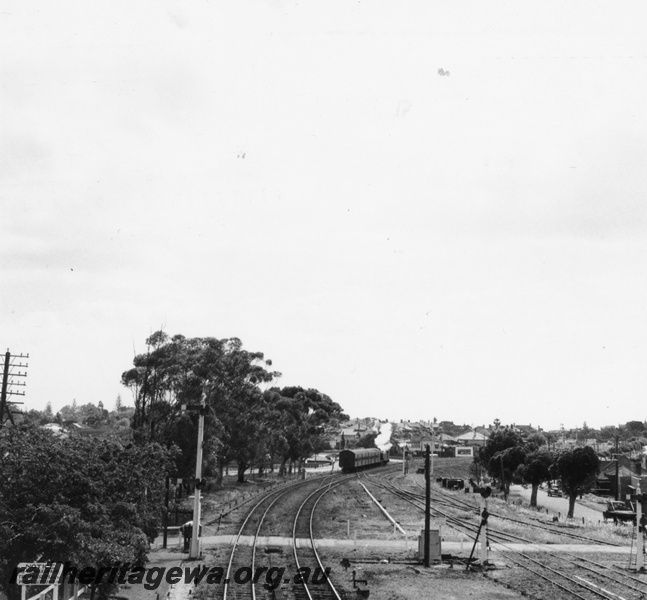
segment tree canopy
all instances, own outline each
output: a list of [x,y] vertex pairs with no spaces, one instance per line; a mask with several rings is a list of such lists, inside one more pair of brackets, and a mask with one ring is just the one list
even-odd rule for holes
[[530,505],[536,507],[538,487],[551,476],[547,470],[555,457],[545,447],[545,437],[540,434],[532,434],[525,440],[511,428],[506,427],[496,430],[490,434],[485,446],[481,448],[477,459],[486,469],[490,476],[500,480],[505,494],[509,493],[509,486],[513,481],[527,483],[532,486]]
[[172,468],[172,453],[156,444],[134,445],[112,440],[100,440],[75,437],[62,438],[40,428],[27,426],[4,428],[0,433],[0,585],[5,585],[16,564],[35,560],[65,562],[86,566],[111,566],[120,561],[144,566],[150,541],[158,534],[164,489],[164,477]]
[[568,517],[573,517],[574,506],[577,495],[588,492],[594,485],[600,466],[598,457],[594,450],[587,446],[564,451],[559,454],[550,468],[551,475],[556,479],[560,479],[563,490],[569,495],[569,506]]
[[[156,332],[146,340],[147,351],[135,357],[133,368],[122,374],[122,383],[133,391],[135,402],[135,413],[132,423],[137,439],[146,439],[166,444],[174,442],[181,448],[182,454],[177,466],[180,472],[187,473],[195,463],[195,430],[196,416],[179,413],[180,404],[198,403],[204,398],[209,409],[205,424],[205,456],[213,456],[220,476],[224,465],[233,460],[238,464],[238,481],[244,481],[244,473],[253,464],[263,465],[268,456],[280,456],[283,468],[287,460],[298,461],[319,450],[327,427],[344,416],[340,406],[318,390],[297,387],[267,388],[281,374],[271,370],[272,362],[261,353],[245,350],[240,339],[188,338],[181,335],[170,337],[163,332]],[[211,466],[207,460],[207,476]]]
[[550,467],[554,459],[554,454],[543,448],[529,452],[526,456],[524,463],[518,471],[518,476],[526,483],[532,486],[530,506],[537,506],[537,494],[539,486],[544,482],[550,480]]

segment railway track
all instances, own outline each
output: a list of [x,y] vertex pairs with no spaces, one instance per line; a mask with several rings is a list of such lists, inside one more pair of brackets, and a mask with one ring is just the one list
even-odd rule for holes
[[[598,562],[570,553],[542,552],[541,558],[532,556],[509,547],[509,543],[536,543],[520,536],[501,531],[489,526],[487,534],[490,540],[498,543],[505,549],[500,553],[505,559],[534,577],[526,581],[523,591],[527,595],[533,595],[543,600],[547,594],[551,594],[552,598],[577,598],[581,600],[602,599],[611,600],[644,600],[647,596],[647,579],[634,576],[615,567],[609,567]],[[443,517],[449,526],[468,535],[473,540],[476,535],[477,525],[464,518],[457,517],[445,509],[451,508],[471,513],[470,517],[478,516],[478,511],[475,507],[457,498],[451,499],[448,491],[446,495],[437,493],[432,512]],[[375,484],[384,488],[424,512],[424,502],[421,495],[398,487],[390,478],[382,477],[380,481],[370,480]],[[589,543],[603,543],[571,533],[570,537]],[[557,533],[550,527],[546,527],[553,533]]]
[[[510,522],[548,532],[580,542],[604,545],[610,545],[620,547],[624,545],[614,542],[601,540],[567,531],[561,526],[552,525],[553,523],[527,519],[517,519],[494,512],[490,511],[490,515],[504,521]],[[432,494],[436,502],[440,501],[444,504],[449,507],[459,508],[463,507],[467,511],[478,511],[473,504],[464,501],[451,492],[437,489],[432,487]],[[422,488],[422,484],[416,478],[414,482],[418,487]],[[423,498],[422,493],[418,497]]]
[[[252,506],[239,529],[232,546],[225,576],[222,596],[223,600],[256,600],[257,594],[256,586],[258,582],[254,583],[254,579],[244,584],[235,580],[235,574],[243,569],[249,568],[255,573],[257,544],[261,527],[269,511],[279,500],[299,487],[303,486],[304,482],[292,483],[285,488],[274,490],[269,493]],[[241,544],[242,535],[253,535],[254,539],[251,547]]]
[[[345,600],[344,593],[336,590],[329,576],[331,567],[325,568],[317,553],[314,540],[313,521],[316,507],[320,499],[331,490],[347,481],[349,476],[331,475],[317,481],[309,480],[292,484],[286,488],[274,490],[253,505],[241,525],[232,546],[222,588],[222,600],[275,600]],[[295,504],[295,515],[291,526],[292,548],[292,559],[280,552],[274,555],[262,553],[258,544],[260,538],[269,525],[271,513],[287,503],[294,503],[295,495],[306,496]],[[243,536],[251,536],[252,546],[241,543]],[[272,534],[280,533],[272,530]],[[309,542],[304,545],[304,539]]]
[[[325,489],[316,490],[306,497],[300,506],[294,518],[292,539],[294,560],[298,572],[302,573],[305,568],[310,574],[319,573],[319,579],[312,578],[308,581],[303,580],[301,588],[295,588],[295,596],[297,600],[343,600],[344,594],[334,586],[329,576],[331,567],[325,568],[316,549],[313,527],[313,521],[316,507],[322,497],[332,489],[345,482],[330,483]],[[309,545],[300,548],[297,541],[299,537],[309,539]]]

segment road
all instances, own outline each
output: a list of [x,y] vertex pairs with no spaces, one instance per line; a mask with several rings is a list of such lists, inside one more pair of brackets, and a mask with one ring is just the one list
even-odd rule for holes
[[[563,518],[568,514],[568,498],[549,497],[545,490],[538,490],[537,503],[538,507],[544,508],[556,514],[560,513]],[[585,506],[577,499],[574,511],[574,518],[580,519],[583,518],[590,521],[597,522],[602,520],[602,513],[605,505],[600,504],[599,510]],[[529,486],[526,490],[522,486],[514,485],[511,488],[511,496],[515,496],[523,498],[525,502],[530,502],[531,490]]]

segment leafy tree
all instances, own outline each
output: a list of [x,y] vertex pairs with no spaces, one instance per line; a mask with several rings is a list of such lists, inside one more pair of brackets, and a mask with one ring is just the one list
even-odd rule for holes
[[526,446],[529,451],[532,451],[531,448],[539,448],[547,444],[547,438],[544,434],[537,432],[538,433],[533,433],[529,435],[526,441]]
[[513,477],[519,466],[524,464],[526,457],[525,449],[519,445],[506,448],[498,452],[491,457],[486,468],[493,477],[500,477],[501,481],[501,487],[507,500],[509,492],[510,485],[513,481]]
[[507,496],[512,475],[519,464],[520,456],[517,452],[513,454],[508,453],[505,457],[505,461],[502,470],[501,457],[501,453],[511,448],[522,448],[524,443],[520,435],[510,428],[506,427],[497,429],[491,433],[485,445],[479,449],[478,455],[474,459],[477,470],[481,467],[485,468],[491,477],[502,480],[501,486]]
[[[164,493],[164,478],[172,469],[172,454],[155,444],[125,446],[118,441],[89,439],[76,437],[61,438],[35,426],[4,428],[0,433],[0,574],[0,586],[13,598],[19,591],[6,584],[17,563],[38,560],[43,561],[70,562],[77,565],[100,567],[114,566],[118,561],[144,566],[150,542],[158,532]],[[105,597],[112,591],[108,584],[99,588],[100,596]]]
[[626,437],[637,437],[647,435],[647,422],[643,422],[635,420],[629,421],[622,427],[624,433]]
[[78,420],[79,423],[91,428],[99,428],[103,425],[107,425],[109,414],[107,410],[103,409],[102,405],[95,406],[93,403],[88,403],[77,408]]
[[588,492],[593,487],[600,468],[599,460],[594,450],[590,446],[561,452],[551,466],[550,471],[552,478],[560,479],[563,490],[569,495],[569,504],[568,517],[573,518],[576,495]]
[[78,407],[75,399],[72,405],[67,405],[61,408],[59,412],[61,416],[64,425],[68,425],[78,422]]
[[485,446],[480,449],[478,458],[475,458],[475,467],[484,466],[491,477],[502,480],[501,486],[506,497],[509,492],[510,483],[514,481],[529,483],[532,487],[531,506],[536,506],[537,487],[548,478],[547,470],[550,465],[552,455],[544,449],[548,439],[541,433],[531,434],[525,442],[520,435],[510,428],[506,427],[497,429],[491,433]]
[[245,472],[255,463],[262,463],[268,445],[268,410],[262,394],[257,388],[249,386],[244,396],[242,390],[239,391],[235,402],[224,404],[219,409],[218,418],[222,425],[217,453],[222,465],[234,459],[237,466],[237,481],[242,484],[245,480]]
[[165,444],[176,443],[182,452],[177,465],[179,473],[190,473],[195,462],[196,414],[183,414],[178,410],[181,404],[197,404],[204,398],[208,408],[205,424],[205,442],[206,476],[213,468],[221,478],[224,467],[232,461],[237,463],[239,482],[243,482],[245,473],[254,463],[262,468],[268,456],[281,457],[283,474],[287,460],[302,462],[306,457],[322,448],[325,429],[342,416],[341,408],[327,396],[315,390],[296,387],[264,389],[281,374],[271,370],[272,362],[264,357],[263,353],[245,350],[240,339],[188,338],[181,335],[170,337],[163,332],[156,332],[146,340],[146,353],[135,356],[133,368],[122,374],[122,383],[132,390],[135,402],[132,426],[137,439],[155,441]]
[[[521,447],[524,443],[520,435],[510,428],[505,428],[496,430],[491,433],[485,445],[479,449],[479,458],[483,464],[487,465],[492,457],[496,454],[509,448],[517,447]],[[492,477],[497,475],[491,473]]]
[[616,427],[612,426],[605,426],[600,429],[600,433],[599,438],[602,441],[610,441],[614,440],[617,433]]
[[324,450],[324,436],[338,426],[340,422],[348,418],[342,411],[341,407],[328,396],[315,389],[306,389],[296,386],[281,388],[273,388],[269,389],[270,406],[272,413],[271,442],[272,454],[281,458],[280,475],[284,475],[287,461],[293,461],[302,466],[304,460],[312,454]]
[[544,482],[550,480],[550,467],[553,462],[555,457],[551,452],[542,449],[531,452],[526,456],[525,463],[521,468],[519,474],[523,481],[531,485],[532,487],[530,503],[531,507],[537,507],[537,494],[539,486]]
[[179,410],[181,404],[197,404],[204,398],[209,408],[209,414],[205,422],[205,454],[214,453],[218,457],[220,474],[224,464],[235,459],[243,470],[238,473],[241,482],[250,463],[258,454],[257,440],[262,440],[261,428],[265,416],[259,385],[270,382],[281,374],[267,370],[272,364],[259,352],[250,352],[242,348],[242,342],[237,338],[219,340],[215,338],[186,338],[181,335],[170,337],[163,332],[157,332],[147,339],[147,352],[134,358],[134,367],[122,374],[122,383],[132,389],[135,400],[135,409],[132,425],[137,438],[169,444],[175,442],[183,450],[179,471],[186,472],[195,460],[196,415],[182,415]]
[[51,422],[46,416],[43,412],[36,409],[31,409],[24,412],[17,418],[17,422],[39,426],[44,425]]

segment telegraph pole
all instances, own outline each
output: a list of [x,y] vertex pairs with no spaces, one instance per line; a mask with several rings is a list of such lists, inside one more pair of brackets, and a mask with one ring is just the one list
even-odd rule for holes
[[619,464],[619,437],[616,433],[615,447],[616,473],[616,480],[615,499],[617,502],[620,498],[620,487]]
[[433,471],[434,467],[433,466],[433,459],[435,447],[434,432],[434,424],[432,421],[431,436],[431,473],[433,476]]
[[430,447],[427,443],[426,447],[425,458],[425,478],[426,482],[425,495],[425,519],[424,542],[424,566],[429,568],[430,564],[430,486],[431,479],[430,468]]
[[[24,387],[26,383],[13,381],[13,377],[26,377],[28,373],[20,371],[13,371],[14,368],[27,368],[29,364],[20,362],[22,359],[28,359],[30,355],[12,355],[7,348],[4,360],[4,365],[2,377],[2,383],[0,391],[0,429],[8,418],[14,425],[13,414],[9,405],[18,404],[22,404],[22,402],[7,401],[7,396],[13,395],[24,396],[26,392],[12,390],[11,386]],[[17,358],[19,362],[11,362]]]

